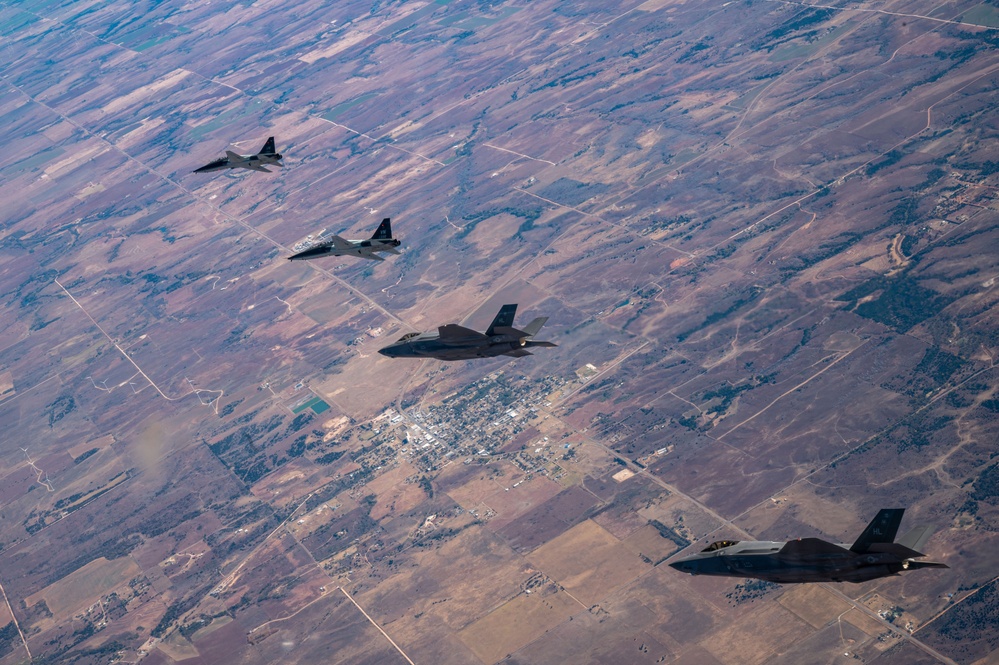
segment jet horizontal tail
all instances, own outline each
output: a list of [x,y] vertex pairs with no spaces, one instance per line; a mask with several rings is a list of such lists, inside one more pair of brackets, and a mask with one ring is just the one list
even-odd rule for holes
[[524,327],[524,333],[529,336],[534,336],[538,334],[547,321],[549,317],[537,317]]
[[908,532],[898,540],[898,544],[902,545],[916,551],[922,551],[930,537],[935,530],[933,526],[929,525],[922,525],[914,528]]
[[497,326],[492,328],[491,336],[506,336],[514,338],[521,338],[530,336],[528,333],[509,326]]
[[867,550],[868,553],[887,553],[897,556],[902,559],[912,558],[925,556],[924,554],[899,543],[873,543]]

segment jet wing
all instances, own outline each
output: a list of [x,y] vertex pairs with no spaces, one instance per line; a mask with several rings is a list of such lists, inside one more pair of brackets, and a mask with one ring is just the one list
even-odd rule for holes
[[389,245],[384,245],[379,247],[379,251],[385,251],[397,255],[402,254],[396,248]]
[[222,158],[213,161],[206,165],[195,170],[194,172],[197,173],[207,172],[224,169],[228,167],[228,159]]
[[482,344],[488,343],[489,337],[477,331],[454,324],[450,324],[438,327],[439,341],[444,344],[451,346],[458,346]]
[[248,161],[244,157],[229,150],[226,150],[226,156],[229,161],[234,163],[239,162]]
[[256,171],[260,171],[270,173],[271,171],[261,165],[255,165],[241,165],[245,168]]
[[531,352],[523,348],[519,348],[503,354],[504,355],[512,357],[521,357],[533,355]]
[[787,542],[777,554],[778,558],[786,560],[811,559],[818,557],[850,555],[850,551],[832,543],[816,538],[804,538]]
[[337,235],[333,235],[322,239],[322,244],[333,247],[338,250],[351,250],[357,248],[354,244],[347,240]]

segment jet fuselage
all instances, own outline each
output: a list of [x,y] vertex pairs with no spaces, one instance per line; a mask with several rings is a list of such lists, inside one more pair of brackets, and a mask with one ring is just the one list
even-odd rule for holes
[[546,341],[536,341],[532,339],[546,323],[548,317],[538,317],[519,330],[513,327],[517,304],[502,305],[492,323],[484,333],[456,324],[449,324],[438,327],[437,332],[408,333],[395,342],[379,350],[381,355],[391,358],[433,358],[445,361],[450,361],[494,357],[504,355],[514,357],[533,355],[529,349],[536,347],[556,347],[554,343]]
[[781,583],[828,582],[862,582],[897,574],[906,569],[924,566],[889,552],[870,552],[859,554],[849,551],[849,545],[835,545],[842,553],[837,553],[828,548],[794,554],[790,556],[780,554],[787,543],[766,541],[742,541],[710,552],[701,552],[668,564],[674,569],[694,575],[722,576],[752,578]]
[[373,240],[350,241],[353,246],[347,248],[337,247],[330,243],[322,243],[291,256],[288,260],[305,260],[329,256],[359,256],[363,258],[365,254],[382,251],[390,252],[401,245],[401,240],[393,238],[385,240]]
[[433,358],[444,361],[450,361],[494,357],[507,354],[524,348],[531,343],[525,339],[511,340],[502,336],[496,336],[480,341],[476,340],[463,345],[442,342],[437,332],[418,333],[415,337],[399,341],[379,350],[380,354],[390,358]]
[[284,167],[280,160],[284,157],[280,154],[266,155],[257,154],[259,155],[237,155],[235,160],[232,156],[218,159],[205,166],[195,170],[195,173],[200,173],[239,168],[254,170],[260,170],[264,166],[272,166]]

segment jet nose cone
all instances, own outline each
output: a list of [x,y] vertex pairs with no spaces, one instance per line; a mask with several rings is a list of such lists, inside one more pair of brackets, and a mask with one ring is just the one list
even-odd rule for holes
[[388,348],[383,348],[378,350],[378,353],[384,356],[388,357],[392,357],[392,355],[389,350]]

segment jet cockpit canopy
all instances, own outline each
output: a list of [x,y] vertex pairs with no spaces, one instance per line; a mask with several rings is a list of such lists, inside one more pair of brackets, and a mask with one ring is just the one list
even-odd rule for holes
[[738,544],[740,541],[725,540],[721,540],[713,543],[703,550],[702,549],[702,553],[712,552]]
[[403,336],[396,341],[401,342],[406,341],[418,336],[420,333],[416,332],[412,332]]

